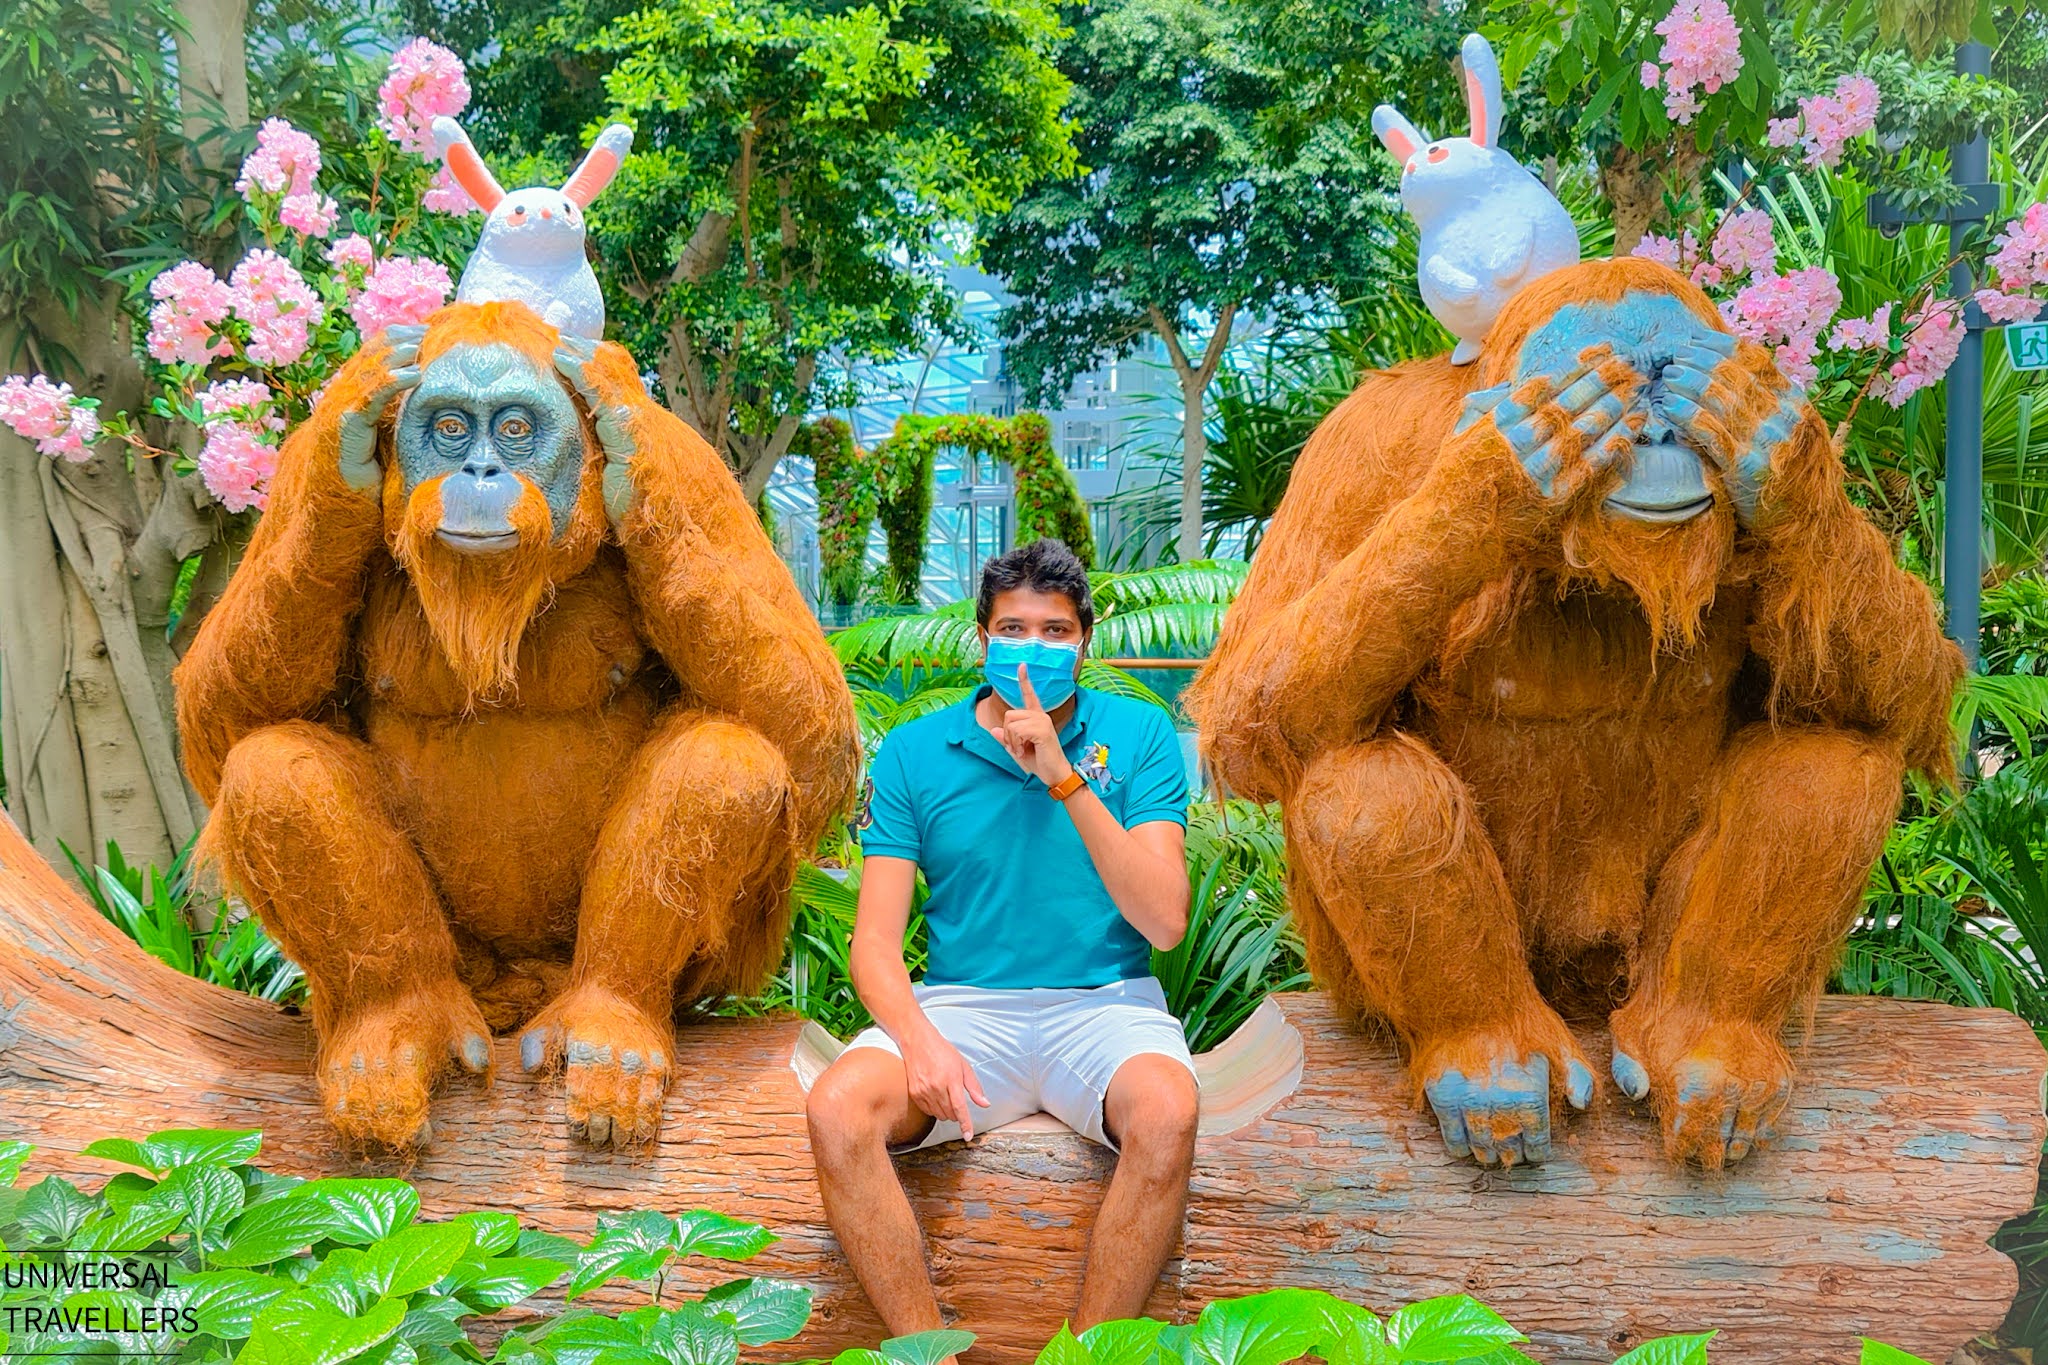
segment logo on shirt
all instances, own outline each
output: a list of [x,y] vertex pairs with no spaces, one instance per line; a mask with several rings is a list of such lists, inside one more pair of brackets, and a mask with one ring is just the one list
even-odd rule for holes
[[1105,744],[1097,743],[1089,746],[1074,768],[1090,783],[1106,788],[1112,784],[1114,780],[1108,766],[1110,759],[1110,748]]
[[865,830],[873,824],[872,805],[874,790],[874,783],[871,776],[864,779],[860,792],[854,818],[854,827],[858,830]]

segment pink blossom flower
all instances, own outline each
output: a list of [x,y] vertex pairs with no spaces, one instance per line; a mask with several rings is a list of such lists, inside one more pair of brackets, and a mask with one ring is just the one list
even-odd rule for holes
[[1639,241],[1631,255],[1658,262],[1675,270],[1687,270],[1697,259],[1697,241],[1689,229],[1683,232],[1682,240],[1646,232]]
[[0,382],[0,421],[24,439],[33,440],[38,453],[62,457],[76,464],[89,459],[101,426],[95,407],[80,404],[68,383],[53,383],[40,374],[31,377],[11,376]]
[[1830,167],[1838,165],[1850,140],[1874,130],[1881,94],[1874,80],[1861,74],[1841,77],[1832,96],[1823,94],[1800,99],[1798,118],[1771,119],[1766,139],[1770,146],[1788,147],[1797,143],[1805,149],[1805,160],[1808,165]]
[[1781,371],[1796,384],[1809,385],[1818,373],[1813,361],[1820,335],[1841,305],[1842,297],[1838,282],[1826,268],[1814,267],[1783,274],[1761,276],[1721,306],[1723,315],[1737,335],[1772,347]]
[[233,271],[229,283],[235,312],[249,324],[251,334],[245,350],[252,363],[269,366],[294,364],[310,345],[310,328],[321,320],[323,307],[294,266],[272,251],[261,249],[251,252]]
[[1710,261],[1702,261],[1695,265],[1690,274],[1691,282],[1703,289],[1712,289],[1724,283],[1725,275],[1722,267]]
[[222,338],[209,342],[231,310],[231,291],[209,268],[195,261],[185,261],[155,277],[150,286],[151,296],[157,300],[150,313],[150,325],[145,344],[149,354],[161,363],[205,364],[211,357],[229,354],[233,348]]
[[1641,64],[1639,74],[1642,86],[1646,89],[1655,88],[1659,83],[1661,76],[1660,68],[1653,62],[1646,61]]
[[1891,406],[1900,408],[1911,395],[1940,381],[1956,357],[1965,333],[1960,309],[1954,300],[1938,299],[1906,318],[1905,352],[1872,384],[1872,392]]
[[374,253],[372,244],[369,239],[361,234],[352,234],[337,240],[328,247],[325,254],[328,261],[339,270],[351,266],[367,270],[374,264]]
[[443,305],[454,285],[447,268],[430,259],[389,256],[367,275],[363,291],[348,307],[362,337],[367,338],[394,324],[422,324]]
[[306,236],[321,237],[331,232],[339,217],[338,205],[333,198],[315,193],[287,196],[280,207],[279,216],[283,224]]
[[1738,212],[1721,223],[1712,240],[1710,251],[1714,262],[1732,280],[1747,274],[1759,278],[1775,273],[1775,244],[1772,219],[1769,213],[1759,208]]
[[2034,321],[2044,306],[2044,300],[2025,294],[2008,294],[1990,289],[1976,291],[1974,299],[1991,324],[2004,324]]
[[317,140],[280,118],[270,118],[258,130],[256,148],[245,161],[236,184],[236,190],[252,203],[258,190],[271,194],[306,195],[310,193],[321,165],[321,154]]
[[422,207],[429,211],[461,216],[481,212],[481,208],[461,185],[455,180],[449,167],[444,164],[435,171],[430,186],[422,195]]
[[434,150],[431,126],[434,117],[459,113],[468,103],[471,92],[460,60],[452,51],[418,37],[394,54],[387,78],[379,88],[380,126],[402,149],[425,156]]
[[[1695,88],[1711,95],[1739,76],[1743,63],[1740,28],[1724,0],[1679,0],[1654,31],[1664,39],[1657,58],[1666,70],[1666,112],[1676,123],[1689,123],[1700,108]],[[1655,84],[1642,72],[1645,89]]]
[[267,385],[255,380],[241,378],[216,381],[200,391],[197,396],[203,424],[209,426],[229,419],[240,420],[273,431],[283,431],[285,420],[271,406],[273,394]]
[[1834,350],[1861,350],[1886,348],[1890,339],[1893,304],[1886,303],[1875,310],[1868,319],[1846,318],[1837,323],[1829,336],[1828,345]]
[[277,448],[264,440],[260,432],[240,422],[224,421],[207,427],[207,438],[196,462],[203,483],[230,513],[267,507],[268,485],[277,468]]

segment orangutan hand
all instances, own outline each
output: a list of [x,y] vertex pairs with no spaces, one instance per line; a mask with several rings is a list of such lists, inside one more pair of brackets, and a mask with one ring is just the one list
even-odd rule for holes
[[1791,438],[1805,412],[1804,394],[1785,380],[1763,348],[1720,333],[1704,333],[1681,349],[1661,371],[1659,391],[1652,400],[1689,443],[1722,469],[1740,525],[1754,529],[1763,488],[1775,463],[1776,452]]
[[421,371],[415,362],[427,328],[421,325],[393,325],[382,334],[390,349],[383,359],[386,379],[359,405],[343,413],[340,426],[338,462],[339,473],[348,486],[374,499],[379,496],[383,474],[375,453],[379,429],[394,400],[420,383]]
[[567,379],[589,409],[606,460],[603,476],[603,494],[607,515],[615,531],[621,527],[633,505],[634,489],[629,466],[637,448],[629,426],[630,409],[624,404],[608,400],[588,376],[587,367],[600,343],[582,337],[563,336],[553,356],[558,371]]
[[1646,419],[1636,399],[1647,381],[1605,343],[1581,351],[1573,368],[1559,376],[1535,376],[1471,393],[1455,431],[1462,432],[1483,420],[1491,423],[1547,503],[1560,504],[1587,479],[1596,477],[1631,451]]

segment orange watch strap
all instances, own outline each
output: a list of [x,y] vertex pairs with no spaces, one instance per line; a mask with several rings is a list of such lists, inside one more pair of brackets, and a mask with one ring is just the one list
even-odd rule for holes
[[1047,789],[1048,793],[1054,800],[1063,802],[1082,788],[1085,784],[1086,780],[1078,770],[1074,770],[1064,779]]

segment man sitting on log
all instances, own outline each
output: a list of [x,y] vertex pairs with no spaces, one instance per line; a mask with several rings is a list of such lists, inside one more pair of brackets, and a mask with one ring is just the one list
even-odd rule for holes
[[[1149,948],[1172,949],[1186,933],[1189,897],[1183,856],[1188,783],[1176,733],[1158,708],[1077,686],[1094,616],[1085,568],[1063,542],[1043,539],[990,560],[983,573],[976,605],[987,681],[970,699],[892,731],[875,756],[858,818],[866,856],[850,962],[857,993],[876,1020],[820,1078],[808,1098],[809,1131],[826,1212],[843,1251],[892,1335],[942,1326],[913,1211],[890,1165],[890,1155],[961,1139],[1042,1110],[1121,1155],[1093,1234],[1074,1330],[1141,1313],[1179,1234],[1192,1161],[1199,1095],[1184,1034],[1150,971]],[[902,949],[919,868],[927,879],[928,972],[913,986]]]

